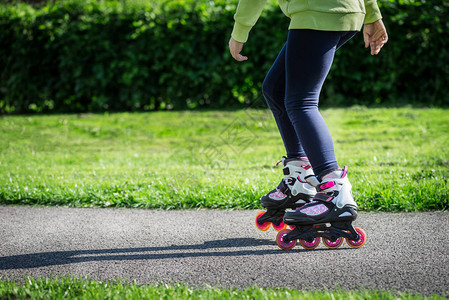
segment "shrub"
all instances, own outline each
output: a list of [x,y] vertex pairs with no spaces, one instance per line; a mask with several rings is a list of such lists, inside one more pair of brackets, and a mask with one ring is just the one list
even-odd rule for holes
[[[26,4],[4,4],[0,6],[0,112],[5,113],[109,111],[175,109],[206,107],[232,107],[261,102],[260,86],[265,74],[285,41],[288,23],[274,2],[270,1],[244,49],[250,60],[244,63],[234,62],[228,52],[227,45],[232,26],[236,2],[195,0],[152,1],[127,0],[65,0],[36,5]],[[324,88],[321,102],[328,105],[375,104],[381,103],[388,104],[406,103],[441,106],[449,103],[448,90],[449,68],[448,39],[443,35],[449,31],[449,22],[446,17],[449,5],[447,1],[385,1],[381,3],[385,22],[390,34],[390,40],[378,57],[370,57],[368,50],[363,48],[361,33],[336,54],[335,63]]]

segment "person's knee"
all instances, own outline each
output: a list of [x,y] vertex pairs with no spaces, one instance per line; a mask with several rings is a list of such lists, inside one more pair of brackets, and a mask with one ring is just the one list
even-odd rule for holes
[[292,101],[285,101],[285,109],[289,118],[292,122],[296,120],[299,113],[300,114],[301,112],[301,107],[297,105]]
[[274,94],[274,90],[272,85],[268,79],[266,78],[265,78],[262,84],[262,93],[268,104],[273,101]]
[[281,109],[280,104],[283,100],[281,96],[276,94],[276,88],[272,83],[271,81],[266,78],[264,79],[262,86],[262,93],[270,109],[274,112],[279,112],[284,109]]
[[298,97],[294,98],[286,98],[285,101],[285,109],[289,117],[292,122],[301,118],[297,117],[303,113],[313,110],[317,110],[318,108],[318,101],[315,99],[310,99],[306,97]]

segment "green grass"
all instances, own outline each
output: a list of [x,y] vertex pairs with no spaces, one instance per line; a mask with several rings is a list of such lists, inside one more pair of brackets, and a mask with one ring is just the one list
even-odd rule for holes
[[[84,207],[135,207],[168,209],[193,208],[229,208],[250,209],[259,207],[259,200],[262,195],[276,186],[283,175],[281,169],[273,167],[285,152],[273,118],[268,110],[247,110],[236,111],[201,111],[68,115],[32,116],[5,116],[0,119],[0,204],[58,205]],[[341,166],[348,165],[355,198],[363,210],[406,211],[445,210],[449,209],[449,110],[440,109],[390,108],[367,109],[362,106],[345,109],[325,109],[322,113],[332,132],[337,159]]]
[[353,291],[338,290],[334,291],[301,291],[282,288],[272,289],[253,287],[242,289],[199,288],[181,284],[169,285],[165,284],[153,285],[139,285],[135,283],[124,283],[117,281],[107,282],[95,281],[81,278],[37,279],[28,278],[24,284],[5,281],[0,281],[0,299],[116,299],[238,299],[316,299],[320,300],[331,299],[374,299],[446,299],[440,296],[434,295],[428,297],[407,293],[396,293],[384,291],[357,290]]

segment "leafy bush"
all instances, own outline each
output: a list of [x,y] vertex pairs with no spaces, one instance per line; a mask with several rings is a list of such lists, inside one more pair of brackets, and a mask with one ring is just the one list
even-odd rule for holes
[[445,36],[449,30],[449,1],[432,0],[428,1],[408,0],[382,0],[380,5],[386,26],[389,33],[389,41],[378,56],[371,57],[363,47],[363,40],[362,35],[352,40],[335,59],[335,66],[332,71],[325,91],[328,99],[335,95],[339,104],[404,104],[408,103],[426,105],[445,106],[449,105],[449,88],[447,84],[449,77],[449,39]]
[[[0,6],[0,111],[4,113],[106,111],[176,109],[203,107],[228,107],[251,103],[262,103],[260,88],[265,74],[285,41],[288,23],[274,2],[270,1],[257,25],[251,33],[244,51],[251,59],[243,64],[233,61],[228,52],[227,44],[232,27],[236,1],[175,0],[169,1],[109,0],[65,0],[35,6],[28,4],[4,4]],[[370,57],[360,34],[337,53],[334,66],[323,91],[322,104],[332,105],[409,103],[431,105],[448,105],[448,91],[449,68],[448,39],[444,36],[449,30],[449,22],[446,17],[449,5],[447,1],[384,1],[381,7],[391,40],[378,57]]]

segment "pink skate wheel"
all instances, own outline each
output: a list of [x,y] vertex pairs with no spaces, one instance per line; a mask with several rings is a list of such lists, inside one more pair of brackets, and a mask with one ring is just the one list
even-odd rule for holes
[[284,237],[292,230],[286,229],[284,229],[277,234],[276,241],[277,245],[283,250],[289,250],[295,247],[297,240],[295,239],[289,242],[288,243],[284,241]]
[[258,221],[258,220],[265,212],[266,211],[261,211],[256,215],[255,220],[255,224],[258,229],[262,231],[266,231],[270,228],[271,222],[264,222],[263,224],[259,224]]
[[279,232],[279,231],[283,230],[287,228],[287,226],[282,220],[281,223],[278,225],[276,226],[273,222],[272,225],[273,229]]
[[326,247],[330,249],[335,249],[339,247],[340,247],[343,242],[343,238],[341,237],[338,238],[334,241],[332,241],[328,239],[323,237],[322,240]]
[[318,246],[320,242],[320,238],[318,237],[314,238],[311,243],[305,240],[300,239],[299,241],[302,247],[307,250],[312,250],[318,247]]
[[357,227],[353,228],[355,229],[359,236],[359,239],[357,240],[352,240],[346,239],[347,244],[351,247],[354,248],[359,248],[363,246],[366,242],[367,238],[365,231],[361,228]]

